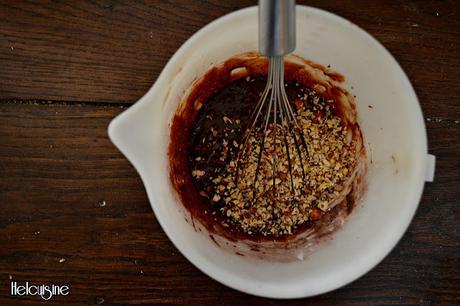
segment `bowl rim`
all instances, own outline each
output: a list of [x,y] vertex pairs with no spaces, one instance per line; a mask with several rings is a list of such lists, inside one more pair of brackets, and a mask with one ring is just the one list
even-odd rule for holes
[[[234,278],[230,279],[220,270],[215,270],[214,266],[203,263],[203,259],[195,254],[191,254],[186,248],[179,244],[175,238],[176,234],[171,230],[156,208],[156,198],[149,188],[145,188],[152,208],[156,218],[168,238],[187,260],[191,262],[198,269],[213,279],[231,288],[256,296],[282,299],[286,299],[310,297],[326,293],[342,287],[356,280],[367,273],[384,259],[394,248],[407,230],[417,210],[423,191],[425,181],[426,163],[419,157],[417,166],[418,172],[412,198],[408,199],[407,203],[413,203],[410,211],[401,222],[402,225],[397,235],[387,239],[385,246],[373,255],[372,259],[360,265],[360,268],[332,283],[327,287],[313,292],[301,290],[287,292],[282,290],[274,291],[260,286],[248,285],[248,281]],[[251,6],[222,16],[203,27],[186,40],[169,60],[154,83],[142,98],[127,110],[113,119],[108,128],[109,137],[115,145],[127,158],[138,172],[145,186],[147,181],[145,176],[130,154],[119,142],[117,138],[117,129],[131,114],[140,109],[150,100],[146,97],[162,83],[167,73],[173,68],[175,62],[185,54],[194,41],[198,40],[214,27],[225,23],[236,17],[252,14],[257,10],[257,6]],[[402,80],[409,91],[408,95],[419,107],[415,111],[420,127],[419,132],[423,151],[419,153],[427,155],[427,138],[426,129],[419,101],[413,88],[407,76],[397,61],[385,47],[377,40],[363,29],[350,21],[333,13],[314,7],[301,5],[297,5],[296,9],[316,13],[356,27],[357,33],[381,49],[388,58],[397,68]]]

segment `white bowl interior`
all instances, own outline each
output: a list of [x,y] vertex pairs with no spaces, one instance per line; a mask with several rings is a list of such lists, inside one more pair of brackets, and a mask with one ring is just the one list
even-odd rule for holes
[[355,25],[335,15],[311,7],[297,6],[297,54],[320,64],[328,65],[346,77],[346,87],[355,95],[359,120],[367,147],[368,156],[371,160],[368,171],[368,188],[360,204],[333,237],[305,259],[288,263],[275,263],[235,255],[216,246],[208,236],[196,231],[184,218],[184,211],[170,185],[167,152],[170,119],[191,83],[211,66],[239,53],[257,50],[257,8],[248,8],[220,18],[198,32],[177,51],[147,94],[137,103],[114,120],[109,127],[109,134],[112,140],[133,164],[140,174],[156,217],[175,246],[197,267],[213,278],[231,287],[256,295],[281,298],[305,297],[326,292],[342,286],[364,274],[387,255],[403,234],[410,222],[418,205],[425,179],[427,145],[425,128],[418,100],[406,76],[391,55],[374,39]]

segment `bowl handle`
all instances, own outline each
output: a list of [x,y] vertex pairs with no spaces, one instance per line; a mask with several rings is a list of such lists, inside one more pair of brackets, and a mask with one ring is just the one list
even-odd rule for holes
[[428,182],[433,182],[434,178],[435,170],[436,158],[435,156],[431,154],[427,154],[426,158],[426,162],[425,181]]

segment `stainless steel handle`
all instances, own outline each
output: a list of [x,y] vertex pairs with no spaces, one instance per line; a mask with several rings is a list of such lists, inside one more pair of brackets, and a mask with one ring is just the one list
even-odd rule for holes
[[294,51],[296,43],[295,38],[295,0],[259,0],[259,51],[262,55],[269,56],[281,56]]

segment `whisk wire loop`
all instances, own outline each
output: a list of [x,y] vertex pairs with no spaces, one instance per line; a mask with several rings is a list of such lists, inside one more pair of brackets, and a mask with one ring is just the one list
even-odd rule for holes
[[[277,195],[277,186],[281,180],[278,176],[283,172],[283,180],[288,178],[292,199],[297,196],[305,185],[307,179],[305,163],[309,158],[307,143],[301,128],[297,123],[296,114],[292,108],[285,90],[284,77],[284,56],[269,57],[267,83],[250,117],[247,127],[243,133],[243,139],[239,146],[236,165],[236,185],[239,181],[243,171],[250,172],[252,168],[247,166],[256,158],[255,172],[252,176],[252,182],[246,182],[247,187],[252,187],[252,197],[254,201],[267,191],[259,185],[262,160],[271,165],[271,189],[275,199]],[[296,181],[294,173],[300,169],[301,173],[301,182]],[[267,149],[267,137],[271,137],[271,143]],[[284,170],[289,172],[286,176]]]

